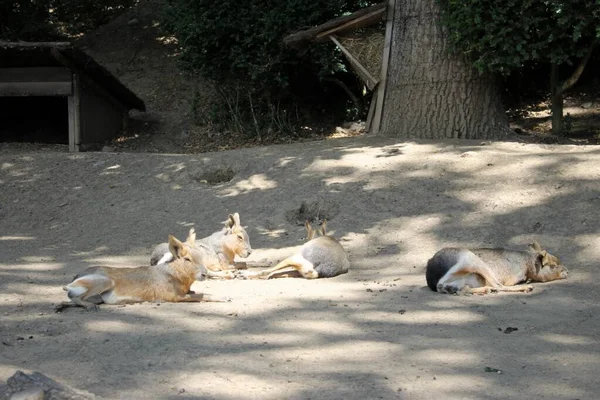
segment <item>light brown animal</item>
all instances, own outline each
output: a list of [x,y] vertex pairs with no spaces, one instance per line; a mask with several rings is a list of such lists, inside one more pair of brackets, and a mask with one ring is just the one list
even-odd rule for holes
[[533,290],[533,286],[520,283],[531,282],[545,282],[567,278],[569,270],[560,263],[559,259],[541,248],[539,243],[535,242],[529,246],[529,251],[510,250],[499,248],[491,249],[483,248],[479,249],[445,248],[439,251],[428,261],[426,271],[426,278],[428,286],[433,290],[442,293],[459,293],[484,294],[492,292],[527,292]]
[[158,302],[189,302],[212,301],[228,301],[228,299],[190,292],[191,287],[202,266],[202,254],[194,247],[195,237],[195,230],[191,229],[187,239],[184,243],[169,235],[169,249],[174,259],[170,263],[151,266],[144,266],[133,268],[121,268],[100,266],[89,268],[75,277],[72,282],[63,288],[70,299],[71,303],[63,303],[62,306],[79,306],[87,308],[95,308],[97,304],[117,304],[134,303],[147,301]]
[[[195,246],[203,253],[203,264],[206,269],[205,276],[230,279],[234,277],[233,270],[237,268],[245,268],[245,263],[234,263],[235,255],[246,259],[252,252],[252,250],[247,232],[240,222],[240,217],[238,213],[234,213],[229,215],[227,220],[223,229],[195,242]],[[168,243],[163,243],[156,246],[152,253],[150,263],[152,265],[162,264],[171,260],[172,256],[168,249]]]
[[[336,239],[326,234],[326,221],[323,222],[319,230],[314,230],[308,220],[305,224],[308,241],[301,247],[297,253],[283,260],[273,267],[257,272],[247,273],[243,276],[250,279],[259,278],[263,278],[270,279],[285,274],[289,274],[296,271],[303,277],[309,279],[332,277],[342,274],[347,273],[349,268],[349,261],[346,253],[344,249]],[[315,238],[317,231],[321,236]]]

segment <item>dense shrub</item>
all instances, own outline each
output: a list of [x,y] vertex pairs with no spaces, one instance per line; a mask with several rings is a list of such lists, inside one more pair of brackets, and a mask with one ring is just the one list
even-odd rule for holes
[[348,11],[354,11],[367,4],[363,1],[341,0],[319,0],[309,1],[287,0],[223,0],[218,2],[210,0],[169,0],[165,12],[166,27],[176,35],[182,48],[184,65],[221,85],[222,93],[244,109],[251,108],[247,114],[254,124],[276,107],[291,112],[288,107],[309,104],[314,108],[321,108],[324,112],[331,104],[326,104],[320,79],[325,76],[330,76],[346,69],[343,59],[333,46],[328,44],[310,46],[302,55],[284,46],[283,37],[293,31],[323,23]]
[[21,1],[9,0],[0,0],[0,39],[13,41],[18,40],[32,41],[39,40],[48,40],[55,37],[50,21],[49,4],[49,0],[25,0]]
[[448,30],[448,34],[451,50],[464,53],[471,59],[475,68],[482,72],[493,72],[507,75],[519,69],[530,69],[542,64],[550,65],[550,75],[548,79],[553,107],[553,131],[560,134],[562,122],[562,96],[579,78],[600,37],[600,0],[509,0],[505,1],[487,0],[438,0],[442,13],[442,21]]
[[20,1],[12,0],[0,0],[0,39],[14,41],[18,40],[27,41],[48,41],[76,36],[105,23],[111,18],[134,4],[136,0],[24,0]]

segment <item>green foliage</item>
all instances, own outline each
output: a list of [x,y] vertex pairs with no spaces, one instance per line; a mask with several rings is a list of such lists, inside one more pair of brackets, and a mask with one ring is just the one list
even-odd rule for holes
[[136,0],[51,0],[50,3],[53,8],[52,19],[56,26],[68,35],[78,35],[102,25],[135,4]]
[[49,4],[49,0],[25,0],[21,1],[9,0],[0,0],[0,39],[13,41],[18,40],[32,41],[47,37],[51,39],[54,37],[50,23],[50,14],[48,8]]
[[319,0],[309,1],[287,0],[169,0],[165,12],[165,27],[177,37],[182,50],[182,59],[184,66],[220,84],[223,101],[218,107],[231,108],[233,103],[225,99],[235,99],[235,109],[247,111],[241,114],[253,124],[272,115],[274,107],[283,109],[300,99],[312,99],[313,108],[327,108],[318,93],[323,90],[319,79],[345,69],[343,58],[331,44],[312,45],[302,54],[283,45],[283,37],[297,30],[323,23],[346,12],[354,11],[366,5],[364,1],[350,0]]
[[557,65],[570,64],[583,57],[595,39],[600,37],[600,0],[508,0],[504,1],[490,0],[438,0],[442,11],[442,22],[448,28],[451,50],[466,53],[473,61],[474,65],[479,71],[497,72],[506,74],[529,63],[549,63]]
[[48,41],[66,38],[78,35],[103,24],[116,15],[134,4],[136,0],[24,0],[20,1],[12,0],[0,0],[0,39],[14,41],[18,40],[27,41]]

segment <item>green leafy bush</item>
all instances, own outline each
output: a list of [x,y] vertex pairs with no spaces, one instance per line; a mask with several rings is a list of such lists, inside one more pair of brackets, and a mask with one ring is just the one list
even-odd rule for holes
[[51,39],[55,37],[50,21],[49,4],[49,0],[25,0],[21,1],[7,0],[0,0],[0,39],[12,41],[19,40],[30,41],[41,40],[45,38]]
[[105,23],[134,4],[136,0],[25,0],[21,1],[11,0],[0,0],[0,39],[12,41],[49,41],[76,36]]
[[228,100],[220,108],[231,108],[233,98],[237,109],[243,109],[244,119],[256,127],[277,108],[285,110],[299,102],[324,112],[330,105],[325,104],[320,79],[346,69],[341,55],[330,44],[312,45],[302,54],[285,47],[283,40],[284,36],[297,30],[323,23],[348,11],[354,11],[367,4],[361,1],[331,0],[300,1],[296,0],[224,0],[220,1],[204,0],[169,0],[165,12],[165,27],[178,38],[181,47],[184,66],[216,82],[220,87],[223,98]]
[[[491,72],[506,75],[521,68],[544,63],[551,65],[550,84],[550,94],[553,105],[553,131],[560,134],[562,121],[562,96],[579,78],[600,36],[600,0],[508,0],[504,1],[488,0],[437,0],[441,8],[441,20],[447,29],[451,51],[465,53],[472,61],[475,68],[482,72]],[[561,74],[566,68],[560,66],[569,66],[577,63],[577,68],[571,67],[566,79]]]

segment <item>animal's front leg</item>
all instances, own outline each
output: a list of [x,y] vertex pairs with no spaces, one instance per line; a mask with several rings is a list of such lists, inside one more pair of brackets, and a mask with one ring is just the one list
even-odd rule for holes
[[96,304],[79,299],[81,298],[74,297],[68,302],[63,302],[59,304],[54,307],[55,312],[59,313],[68,308],[75,307],[82,307],[89,311],[99,311],[99,307]]
[[178,302],[229,302],[232,300],[228,297],[222,297],[201,293],[189,293],[177,299]]

